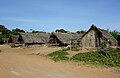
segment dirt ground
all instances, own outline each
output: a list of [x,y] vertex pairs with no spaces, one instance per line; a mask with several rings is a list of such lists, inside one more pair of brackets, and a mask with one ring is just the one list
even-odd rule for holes
[[[120,69],[118,68],[112,68],[98,67],[85,64],[80,63],[68,62],[55,62],[42,55],[47,54],[54,51],[61,49],[61,48],[42,47],[30,48],[10,48],[10,46],[6,45],[0,45],[0,78],[120,78]],[[41,54],[39,56],[37,55],[30,55],[33,54],[39,54],[37,53]]]

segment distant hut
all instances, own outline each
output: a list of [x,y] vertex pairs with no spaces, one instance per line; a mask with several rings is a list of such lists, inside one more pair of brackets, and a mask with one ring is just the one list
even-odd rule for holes
[[9,38],[2,38],[4,44],[8,44]]
[[52,33],[50,36],[49,42],[51,45],[60,46],[65,46],[69,45],[71,40],[76,40],[77,43],[77,39],[81,36],[79,34],[75,33],[65,33],[55,32],[57,33]]
[[100,47],[102,42],[104,41],[108,42],[110,46],[116,46],[117,44],[117,40],[106,30],[95,27],[97,26],[92,25],[90,29],[82,36],[82,47],[86,47],[84,48],[89,47],[95,48],[96,47]]
[[8,43],[12,43],[17,44],[19,43],[18,37],[19,39],[19,35],[10,35],[8,42]]
[[50,34],[48,33],[21,33],[19,37],[19,42],[23,43],[23,44],[27,45],[40,44],[47,44],[49,39]]

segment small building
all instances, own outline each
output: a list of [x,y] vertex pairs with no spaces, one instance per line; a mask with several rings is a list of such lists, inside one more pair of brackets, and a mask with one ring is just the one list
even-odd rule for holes
[[117,40],[106,30],[98,28],[94,25],[92,25],[90,29],[82,36],[82,41],[81,39],[82,45],[82,47],[87,48],[87,47],[91,48],[89,47],[95,48],[96,47],[100,47],[102,42],[104,41],[108,42],[110,46],[116,46],[117,44]]
[[18,44],[19,42],[18,37],[19,39],[19,35],[13,35],[11,34],[9,38],[8,43]]
[[49,39],[50,34],[48,33],[21,33],[18,39],[20,43],[25,44],[25,47],[27,45],[40,44],[47,44]]
[[8,44],[9,38],[2,38],[3,42],[3,44]]
[[71,42],[69,41],[73,40],[77,43],[78,38],[80,38],[80,35],[76,33],[64,33],[56,32],[54,33],[53,33],[50,35],[49,42],[51,45],[60,46],[66,46],[70,44]]

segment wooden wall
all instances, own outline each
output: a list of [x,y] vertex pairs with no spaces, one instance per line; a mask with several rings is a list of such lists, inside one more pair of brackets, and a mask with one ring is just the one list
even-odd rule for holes
[[87,33],[86,33],[82,39],[82,47],[100,47],[100,45],[102,38],[100,33],[96,30],[91,30]]

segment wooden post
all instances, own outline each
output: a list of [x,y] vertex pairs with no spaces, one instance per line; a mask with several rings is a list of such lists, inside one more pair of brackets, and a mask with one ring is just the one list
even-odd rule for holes
[[70,51],[72,51],[72,41],[70,39]]
[[110,46],[110,41],[108,39],[106,47],[109,48]]

